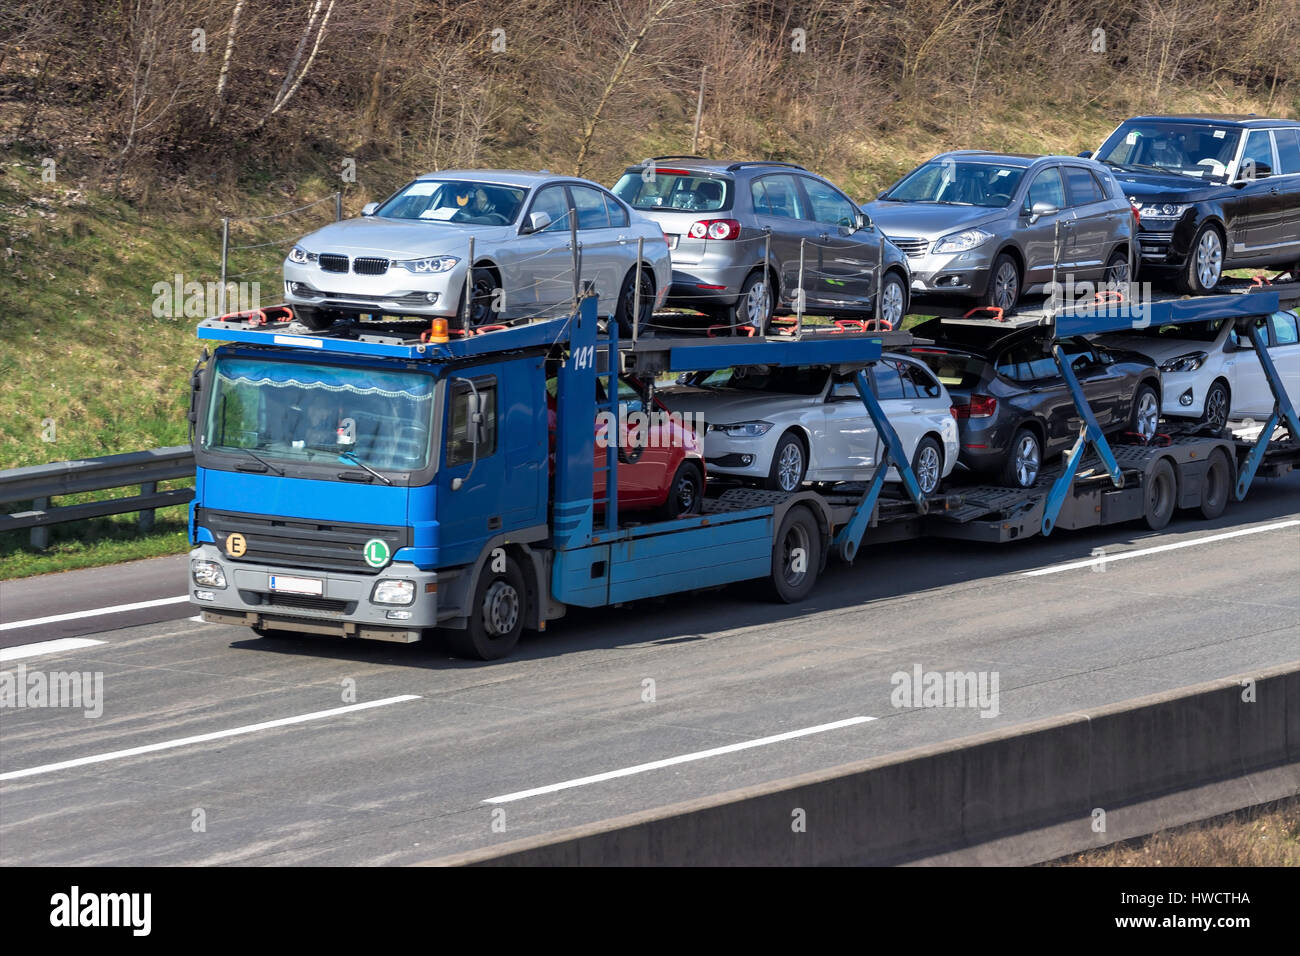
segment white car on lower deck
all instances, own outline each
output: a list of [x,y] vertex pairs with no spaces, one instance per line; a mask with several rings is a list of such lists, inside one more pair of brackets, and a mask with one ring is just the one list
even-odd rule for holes
[[[704,452],[709,474],[755,480],[774,490],[794,491],[804,480],[823,482],[870,480],[885,449],[851,377],[836,377],[827,366],[779,367],[754,366],[685,375],[678,386],[661,389],[656,395],[672,411],[699,415],[704,421]],[[958,432],[947,390],[924,365],[901,355],[887,353],[870,371],[874,391],[902,444],[925,493],[933,492],[958,460]],[[892,467],[886,480],[901,480]]]
[[[1230,420],[1265,419],[1271,414],[1275,400],[1250,337],[1238,334],[1230,320],[1211,320],[1203,322],[1166,326],[1135,332],[1128,331],[1100,337],[1101,344],[1132,350],[1152,358],[1160,368],[1162,385],[1162,412],[1165,417],[1198,420],[1217,430]],[[1255,320],[1293,406],[1300,406],[1300,319],[1295,311],[1282,311]]]

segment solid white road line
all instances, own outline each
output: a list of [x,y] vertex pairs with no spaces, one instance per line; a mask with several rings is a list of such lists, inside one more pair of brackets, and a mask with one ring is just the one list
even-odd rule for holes
[[1109,554],[1066,564],[1023,572],[1023,576],[1040,576],[1070,570],[1110,564],[1117,561],[1200,545],[1233,538],[1287,528],[1300,525],[1300,520],[1289,520],[1273,524],[1218,534],[1195,539],[1115,554]]
[[66,638],[6,648],[0,648],[0,663],[38,655],[79,649],[106,643],[99,640],[84,638]]
[[179,596],[142,602],[105,607],[21,621],[0,624],[0,631],[60,622],[65,621],[125,612],[186,602],[190,599],[188,595]]
[[861,716],[757,739],[642,764],[622,769],[566,781],[541,787],[486,799],[483,803],[500,804],[645,772],[684,763],[758,747],[873,721],[874,717]]
[[421,698],[420,695],[403,695],[361,703],[214,732],[54,763],[0,774],[0,782],[38,775],[75,767],[98,763],[257,732],[278,727],[287,726]]

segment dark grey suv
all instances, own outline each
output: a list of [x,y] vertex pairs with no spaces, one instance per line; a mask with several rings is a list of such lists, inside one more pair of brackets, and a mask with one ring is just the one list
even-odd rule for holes
[[775,162],[731,162],[665,155],[630,166],[612,189],[618,197],[660,225],[669,243],[673,275],[667,305],[697,309],[734,328],[745,324],[767,333],[773,315],[796,313],[802,269],[805,312],[836,316],[873,316],[879,291],[881,317],[897,328],[907,312],[911,276],[905,255],[879,232],[868,217],[839,188],[799,166]]

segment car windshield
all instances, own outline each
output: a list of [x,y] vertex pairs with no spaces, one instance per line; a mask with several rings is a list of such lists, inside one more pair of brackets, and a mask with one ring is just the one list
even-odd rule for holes
[[986,162],[954,161],[948,159],[929,162],[917,168],[880,198],[889,202],[928,203],[992,207],[1004,207],[1010,204],[1024,172],[1023,167]]
[[702,388],[733,389],[809,396],[821,394],[826,384],[830,369],[824,367],[803,367],[739,366],[734,368],[707,373],[698,373],[691,384]]
[[283,361],[224,357],[219,360],[212,377],[213,387],[200,447],[207,451],[242,454],[251,459],[304,463],[357,465],[343,456],[351,456],[374,469],[407,472],[423,468],[428,464],[435,379],[417,372],[397,372]]
[[458,180],[418,180],[408,185],[381,205],[373,215],[383,218],[480,225],[508,225],[516,219],[527,195],[527,189],[493,183]]
[[965,354],[933,350],[914,349],[911,356],[924,362],[943,385],[955,389],[970,389],[981,379],[987,364],[983,359]]
[[1125,122],[1107,139],[1094,158],[1115,168],[1133,171],[1143,171],[1183,175],[1220,182],[1226,179],[1228,165],[1235,156],[1241,131],[1231,127],[1212,124],[1199,125],[1153,121]]
[[686,171],[661,168],[651,169],[647,167],[644,171],[626,171],[613,189],[614,194],[638,210],[655,211],[723,211],[731,209],[733,204],[733,184],[731,180]]

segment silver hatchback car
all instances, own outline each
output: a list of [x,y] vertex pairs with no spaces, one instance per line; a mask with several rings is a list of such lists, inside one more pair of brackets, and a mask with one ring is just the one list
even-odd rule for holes
[[1073,157],[958,151],[938,155],[912,171],[863,207],[885,234],[907,254],[912,276],[911,290],[914,295],[957,297],[1010,312],[1024,293],[1040,291],[1056,276],[1058,281],[1125,284],[1129,281],[1129,249],[1135,229],[1135,212],[1107,168],[1094,161]]
[[745,326],[767,333],[774,315],[801,311],[820,314],[874,317],[878,297],[880,316],[896,328],[906,314],[910,279],[906,257],[877,230],[869,218],[835,185],[797,165],[772,161],[733,162],[665,155],[628,167],[613,189],[615,195],[662,227],[671,251],[673,273],[668,305],[697,309],[735,330]]
[[[477,170],[430,173],[415,179],[381,204],[367,204],[361,217],[334,223],[299,240],[283,264],[285,295],[300,320],[311,329],[325,328],[344,315],[369,314],[449,318],[454,328],[464,319],[471,329],[491,323],[557,316],[572,308],[575,288],[570,212],[575,216],[579,290],[590,284],[597,293],[601,314],[615,316],[624,335],[630,333],[636,298],[638,239],[641,247],[640,326],[646,324],[667,293],[672,271],[663,232],[595,182],[541,173]],[[465,305],[470,238],[474,240],[471,302]]]

